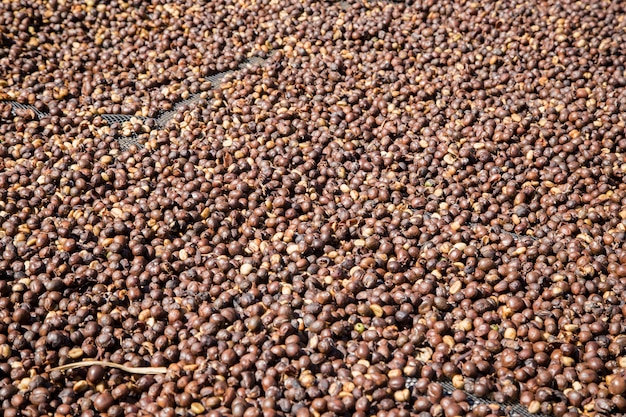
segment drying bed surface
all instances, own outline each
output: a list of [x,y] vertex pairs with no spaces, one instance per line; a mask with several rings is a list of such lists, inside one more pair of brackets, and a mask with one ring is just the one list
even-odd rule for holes
[[626,337],[624,333],[626,266],[625,5],[591,1],[538,3],[489,1],[327,2],[293,0],[188,2],[4,1],[0,5],[0,398],[4,416],[69,415],[232,415],[363,416],[612,415],[626,412]]

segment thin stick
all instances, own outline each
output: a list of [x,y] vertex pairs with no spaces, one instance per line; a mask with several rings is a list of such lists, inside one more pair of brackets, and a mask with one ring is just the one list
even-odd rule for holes
[[66,364],[50,369],[50,371],[62,371],[82,367],[86,367],[94,365],[98,365],[106,367],[116,368],[129,373],[150,375],[159,374],[164,374],[168,371],[166,367],[130,367],[112,362],[95,360],[87,360],[79,362]]

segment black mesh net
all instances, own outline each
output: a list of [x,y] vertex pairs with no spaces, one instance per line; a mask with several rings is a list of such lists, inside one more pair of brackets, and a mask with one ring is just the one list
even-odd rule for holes
[[42,112],[32,105],[20,103],[15,101],[6,101],[11,104],[12,108],[12,112],[15,116],[15,110],[18,109],[28,110],[32,110],[36,116],[40,118],[45,116],[48,114],[43,112]]
[[[529,412],[527,408],[516,402],[498,402],[485,398],[481,398],[471,393],[464,391],[466,395],[468,404],[473,408],[480,404],[484,404],[492,407],[496,407],[508,417],[549,417],[542,414],[534,414]],[[453,384],[449,379],[443,379],[437,382],[443,389],[443,394],[450,397],[456,389]],[[406,383],[406,387],[410,389],[417,383],[417,378],[407,378]]]
[[143,117],[134,116],[130,115],[114,114],[104,114],[100,116],[109,123],[121,123],[130,121],[134,119],[140,120],[143,121],[147,119]]
[[120,149],[123,151],[130,149],[133,144],[139,148],[143,148],[143,145],[138,136],[129,136],[127,137],[116,137],[116,141],[120,144]]
[[[176,103],[171,110],[166,111],[160,114],[155,120],[157,127],[165,127],[184,106],[188,106],[200,100],[202,96],[199,94],[193,94],[187,98]],[[142,122],[148,119],[144,117],[121,114],[103,114],[99,116],[108,123],[111,124],[128,122],[134,119]],[[16,116],[16,110],[20,109],[25,110],[32,110],[34,114],[38,119],[48,116],[48,113],[38,110],[35,106],[14,101],[3,101],[11,105],[12,114]],[[122,150],[127,150],[134,144],[139,148],[143,147],[142,141],[136,134],[129,136],[117,136],[116,138]],[[250,58],[241,64],[238,69],[242,69],[254,65],[263,65],[272,56],[271,54],[266,58],[255,56]],[[234,69],[209,76],[205,79],[211,82],[213,88],[217,87],[225,77],[234,73]]]
[[168,122],[174,118],[174,117],[183,106],[193,104],[201,99],[201,94],[193,94],[188,98],[184,100],[178,102],[171,110],[164,112],[155,120],[157,125],[162,127],[166,126]]
[[[192,94],[191,96],[176,103],[172,109],[164,112],[155,119],[157,125],[163,127],[167,125],[183,107],[193,104],[201,99],[201,94]],[[225,77],[234,73],[234,70],[229,70],[206,77],[206,81],[211,82],[212,88],[217,88],[222,82]],[[238,68],[241,69],[256,65],[262,65],[267,62],[268,58],[254,56],[243,62]]]

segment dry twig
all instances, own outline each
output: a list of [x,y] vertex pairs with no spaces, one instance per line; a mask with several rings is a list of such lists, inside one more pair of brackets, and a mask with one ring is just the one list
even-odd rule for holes
[[93,360],[86,360],[80,362],[72,363],[59,366],[51,369],[50,371],[63,371],[76,368],[97,365],[119,369],[128,373],[149,375],[160,374],[164,374],[168,371],[166,367],[131,367],[107,361]]

